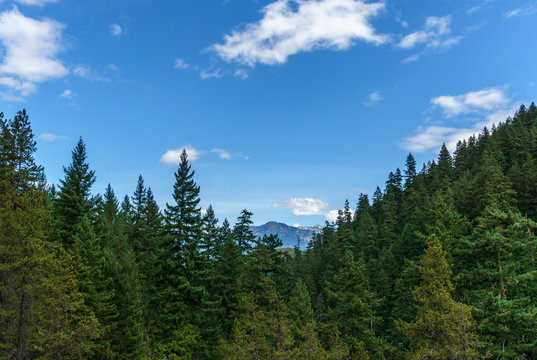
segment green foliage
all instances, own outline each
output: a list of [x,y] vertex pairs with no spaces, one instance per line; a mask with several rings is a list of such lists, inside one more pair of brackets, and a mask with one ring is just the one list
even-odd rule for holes
[[43,181],[42,167],[36,165],[33,156],[36,146],[26,112],[22,110],[12,121],[6,121],[0,112],[0,319],[0,357],[8,359],[47,358],[62,358],[71,359],[80,358],[92,352],[93,341],[97,336],[97,322],[92,314],[84,312],[84,305],[76,285],[71,258],[64,250],[54,248],[46,241],[48,213],[47,199]]
[[341,268],[331,281],[326,284],[328,303],[326,331],[332,333],[338,330],[342,333],[342,341],[348,346],[351,355],[363,351],[364,345],[370,355],[382,352],[382,341],[376,338],[373,329],[374,324],[378,322],[373,313],[373,307],[375,303],[374,295],[370,292],[365,265],[361,259],[355,260],[351,252],[347,251],[344,256]]
[[536,253],[537,249],[537,106],[521,107],[513,118],[458,143],[453,156],[443,144],[437,159],[417,171],[415,158],[409,153],[403,173],[398,169],[389,174],[384,191],[377,187],[370,204],[367,195],[360,195],[354,215],[347,200],[335,223],[328,223],[304,250],[281,251],[281,241],[274,234],[256,238],[251,230],[253,213],[243,209],[233,229],[225,219],[220,227],[212,206],[201,216],[200,195],[186,152],[182,152],[171,201],[162,215],[151,190],[140,175],[134,193],[119,205],[110,184],[102,196],[91,194],[95,176],[88,164],[85,144],[79,139],[59,187],[45,188],[43,170],[33,159],[36,146],[25,110],[9,122],[0,113],[0,358],[26,359],[384,359],[468,359],[472,358],[537,359]]
[[451,271],[446,259],[446,255],[437,236],[433,235],[428,238],[425,254],[418,269],[423,281],[413,292],[414,298],[419,307],[416,320],[411,323],[399,322],[402,331],[410,338],[411,348],[408,359],[478,359],[477,338],[472,331],[473,325],[470,307],[453,300],[452,295],[454,288],[451,282]]
[[179,360],[189,360],[198,359],[201,353],[200,344],[202,339],[198,328],[192,324],[186,323],[181,323],[177,330],[174,330],[168,341],[164,343],[157,344],[153,351],[154,357],[156,359]]
[[86,161],[87,156],[85,144],[81,137],[72,153],[72,163],[66,168],[64,168],[65,178],[60,181],[58,196],[55,198],[53,207],[55,235],[61,243],[68,248],[72,246],[75,233],[78,231],[78,225],[84,216],[90,217],[95,204],[95,199],[91,198],[91,187],[95,181],[95,172],[89,169],[89,165]]

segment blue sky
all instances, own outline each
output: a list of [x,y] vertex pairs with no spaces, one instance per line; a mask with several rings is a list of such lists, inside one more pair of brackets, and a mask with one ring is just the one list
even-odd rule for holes
[[410,150],[420,164],[435,157],[443,141],[452,149],[456,141],[504,119],[521,104],[535,100],[537,77],[537,1],[531,0],[388,0],[384,1],[336,0],[233,0],[205,1],[103,0],[81,1],[52,0],[5,0],[0,2],[0,109],[10,118],[23,106],[29,112],[38,143],[37,160],[45,166],[48,182],[58,183],[79,135],[87,142],[88,160],[98,176],[94,192],[102,192],[109,181],[119,197],[133,192],[139,173],[153,190],[160,205],[170,201],[179,150],[187,147],[201,189],[202,207],[212,204],[220,220],[227,216],[233,222],[243,207],[253,211],[256,225],[273,219],[291,224],[314,225],[331,218],[347,197],[354,205],[360,192],[371,194],[378,184],[382,187],[390,171],[402,166]]

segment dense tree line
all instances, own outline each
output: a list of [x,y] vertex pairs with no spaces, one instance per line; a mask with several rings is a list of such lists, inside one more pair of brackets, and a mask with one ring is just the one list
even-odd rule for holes
[[173,201],[161,210],[141,175],[132,195],[119,200],[109,184],[102,195],[93,195],[96,176],[89,166],[84,142],[80,138],[58,187],[46,185],[43,168],[35,163],[36,144],[26,112],[21,110],[11,121],[0,117],[0,358],[15,359],[479,359],[537,359],[537,236],[537,106],[527,108],[522,106],[514,117],[458,144],[453,156],[443,145],[438,158],[417,171],[415,158],[409,153],[404,170],[397,169],[389,174],[384,191],[378,187],[370,201],[367,195],[360,195],[354,212],[347,200],[335,223],[328,223],[304,250],[283,251],[281,241],[273,235],[256,238],[250,229],[252,213],[243,209],[233,226],[226,218],[220,223],[211,207],[201,212],[199,189],[185,151],[181,156],[172,191]]

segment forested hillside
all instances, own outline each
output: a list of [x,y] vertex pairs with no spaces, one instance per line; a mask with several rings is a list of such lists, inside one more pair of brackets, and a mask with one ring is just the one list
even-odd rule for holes
[[132,195],[119,200],[110,185],[105,189],[93,189],[96,176],[90,165],[82,138],[72,152],[72,162],[64,168],[65,176],[56,187],[46,185],[43,168],[34,162],[36,146],[26,111],[21,111],[11,120],[0,117],[0,359],[470,359],[537,359],[537,222],[537,106],[521,107],[514,117],[458,144],[454,155],[443,146],[437,159],[418,170],[413,156],[409,154],[405,166],[390,173],[384,189],[378,188],[371,199],[362,194],[353,213],[347,200],[335,224],[328,224],[303,251],[297,248],[292,254],[276,251],[283,243],[273,235],[256,238],[250,229],[252,213],[244,209],[237,219],[218,221],[211,206],[203,215],[199,206],[201,194],[187,156],[183,151],[172,190],[173,201],[160,210],[149,185],[140,177]]

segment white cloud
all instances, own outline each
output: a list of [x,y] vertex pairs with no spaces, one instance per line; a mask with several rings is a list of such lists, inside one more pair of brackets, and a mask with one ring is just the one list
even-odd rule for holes
[[48,3],[54,3],[58,1],[56,0],[13,0],[16,2],[20,4],[26,5],[30,5],[43,6]]
[[408,63],[416,62],[420,57],[420,54],[414,54],[402,60],[401,62],[405,64]]
[[482,127],[476,125],[475,128],[455,128],[439,126],[432,126],[425,128],[418,128],[418,134],[410,137],[406,138],[402,145],[406,149],[412,152],[422,152],[430,150],[438,150],[444,142],[452,151],[458,141],[469,137],[475,133],[479,133],[482,129]]
[[196,161],[204,152],[197,150],[190,145],[186,145],[186,146],[179,148],[171,150],[167,150],[165,154],[161,156],[160,162],[161,162],[167,165],[178,165],[180,162],[180,157],[183,151],[183,149],[186,150],[187,155],[190,162]]
[[263,8],[263,17],[259,22],[247,24],[243,31],[232,31],[231,35],[224,35],[224,44],[216,44],[211,47],[220,57],[227,61],[236,61],[243,64],[252,66],[259,62],[270,65],[285,63],[289,56],[302,52],[311,51],[315,49],[326,48],[340,50],[346,49],[353,45],[354,40],[361,40],[377,44],[384,44],[389,38],[385,35],[379,35],[371,25],[369,20],[385,8],[384,2],[369,3],[359,0],[276,0]]
[[[93,82],[109,82],[110,78],[106,74],[106,72],[103,74],[98,71],[92,70],[88,66],[84,65],[77,65],[72,70],[75,75]],[[106,67],[110,70],[116,72],[119,70],[114,64],[110,64]]]
[[90,70],[89,68],[85,66],[79,65],[80,66],[76,66],[73,70],[73,73],[79,77],[88,78],[90,74]]
[[500,87],[490,88],[455,96],[442,96],[431,99],[431,103],[440,107],[443,109],[445,115],[452,116],[485,110],[486,111],[490,111],[504,107],[509,101],[504,92],[504,89]]
[[109,28],[110,34],[114,37],[119,37],[121,36],[123,31],[122,30],[121,26],[117,24],[111,24]]
[[[319,215],[324,216],[327,221],[332,222],[336,221],[338,216],[339,210],[331,210],[330,205],[326,202],[318,199],[310,198],[291,198],[293,199],[284,200],[277,203],[273,204],[273,207],[277,207],[286,208],[292,209],[293,215],[298,216],[302,216]],[[350,213],[353,213],[352,209]]]
[[57,57],[58,53],[63,49],[62,42],[62,32],[64,25],[49,19],[38,20],[25,16],[19,12],[17,7],[0,13],[0,32],[1,52],[3,56],[0,66],[0,84],[8,88],[11,94],[16,97],[13,92],[17,93],[22,96],[26,96],[37,90],[38,83],[57,78],[61,78],[68,74],[68,70]]
[[69,138],[66,136],[57,135],[50,133],[43,133],[36,138],[47,142],[52,142],[56,140],[66,140]]
[[174,64],[174,69],[187,69],[191,66],[189,64],[185,62],[182,58],[176,58]]
[[328,222],[336,222],[339,214],[339,211],[337,210],[332,210],[325,214],[325,217]]
[[474,114],[477,118],[474,123],[462,128],[450,126],[443,126],[437,125],[425,127],[418,127],[416,135],[407,137],[401,144],[402,147],[413,152],[422,152],[432,150],[437,151],[444,142],[450,151],[454,151],[459,140],[467,139],[473,135],[481,133],[484,127],[491,128],[493,124],[497,124],[504,121],[516,111],[518,105],[511,101],[504,92],[503,88],[497,87],[468,93],[456,96],[443,96],[431,99],[432,103],[442,108],[444,115],[450,118],[457,115]]
[[451,37],[451,16],[437,17],[432,16],[427,18],[425,24],[424,29],[407,35],[399,42],[397,46],[404,49],[410,49],[423,44],[426,48],[439,49],[446,49],[458,43],[462,38],[462,36]]
[[280,201],[280,202],[273,204],[273,207],[277,207],[288,208],[292,209],[293,214],[298,216],[305,215],[325,215],[329,208],[329,204],[321,200],[312,198],[292,198],[292,199]]
[[232,158],[232,156],[228,151],[221,149],[215,148],[217,149],[212,149],[211,152],[216,153],[219,155],[220,159],[223,159],[228,160]]
[[0,77],[0,85],[3,85],[12,90],[14,90],[24,96],[28,95],[36,90],[36,84],[32,82],[28,81],[21,80],[11,77]]
[[511,10],[504,13],[504,18],[509,18],[517,16],[522,16],[531,15],[537,12],[537,8],[533,6],[529,5]]
[[69,89],[67,89],[59,95],[60,98],[64,98],[68,99],[72,98],[72,91]]
[[223,77],[223,74],[219,71],[221,71],[221,68],[217,68],[217,69],[213,71],[203,70],[200,73],[200,78],[204,80],[214,78],[219,78]]
[[480,10],[486,5],[493,2],[495,0],[484,0],[479,4],[470,8],[466,11],[467,14],[471,14],[476,12]]
[[245,69],[241,68],[240,68],[236,70],[234,74],[235,77],[239,77],[243,80],[244,80],[248,78],[248,73]]
[[372,106],[376,104],[384,99],[380,94],[378,91],[373,91],[375,92],[370,93],[367,98],[365,102],[363,104],[366,106]]

